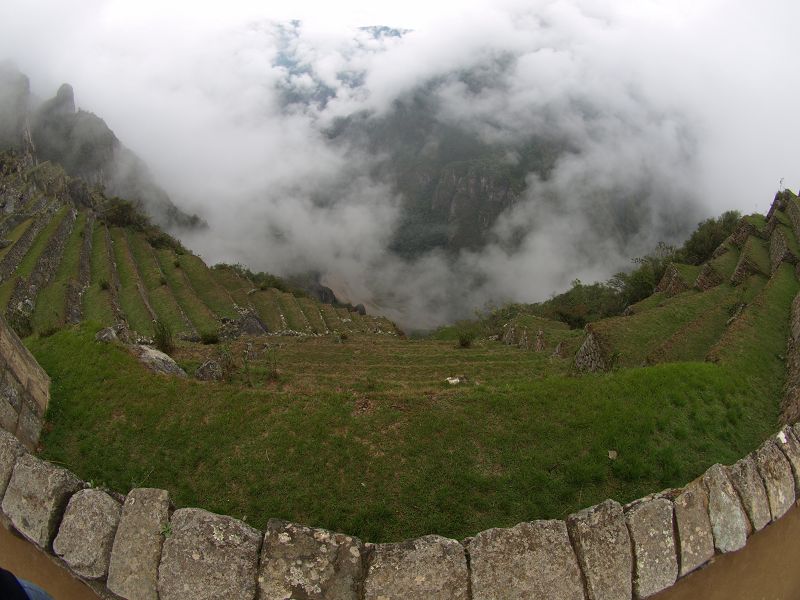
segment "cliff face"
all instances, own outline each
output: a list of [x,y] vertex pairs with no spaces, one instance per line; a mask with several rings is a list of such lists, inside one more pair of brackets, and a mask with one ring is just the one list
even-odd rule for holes
[[30,85],[27,77],[7,64],[0,63],[0,147],[8,148],[19,151],[24,147],[24,135],[30,95]]
[[61,164],[69,175],[82,178],[91,185],[103,188],[107,194],[124,197],[134,202],[159,225],[166,228],[199,226],[203,224],[197,217],[184,213],[173,204],[167,194],[156,184],[145,163],[134,153],[123,145],[103,119],[90,112],[77,110],[72,86],[65,84],[61,86],[54,97],[34,108],[28,78],[10,65],[0,65],[0,150],[9,149],[28,152],[36,159]]

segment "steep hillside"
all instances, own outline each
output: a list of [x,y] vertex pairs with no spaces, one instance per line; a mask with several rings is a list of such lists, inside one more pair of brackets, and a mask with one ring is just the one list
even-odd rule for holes
[[396,333],[395,326],[382,318],[354,313],[347,309],[325,306],[274,278],[264,280],[280,287],[254,281],[245,269],[229,266],[208,267],[202,260],[148,222],[132,205],[89,188],[49,162],[34,164],[33,158],[0,154],[0,309],[21,335],[47,334],[67,324],[87,320],[106,326],[122,324],[144,339],[154,335],[154,322],[165,323],[180,339],[196,341],[235,337],[244,332],[289,335],[323,335],[333,332]]
[[[782,417],[788,420],[800,404],[800,335],[795,256],[800,207],[791,192],[780,193],[767,218],[746,217],[705,265],[672,264],[656,294],[630,306],[625,316],[596,320],[585,330],[514,307],[498,310],[491,319],[453,325],[425,338],[402,339],[387,321],[294,294],[277,280],[233,266],[212,267],[143,220],[128,204],[93,194],[72,194],[72,181],[51,164],[36,166],[5,157],[2,177],[5,208],[0,226],[8,243],[0,253],[2,305],[18,327],[29,327],[28,345],[54,381],[42,454],[111,489],[125,490],[133,484],[168,488],[178,505],[200,505],[222,513],[243,516],[260,527],[272,516],[353,533],[371,541],[391,541],[434,532],[455,537],[535,518],[554,518],[611,496],[623,502],[691,480],[715,462],[729,463],[758,446]],[[101,324],[125,322],[142,337],[153,335],[155,323],[167,323],[180,337],[171,353],[190,378],[155,375],[140,364],[127,343],[99,343],[94,337]],[[215,381],[197,381],[211,360],[220,367]]]

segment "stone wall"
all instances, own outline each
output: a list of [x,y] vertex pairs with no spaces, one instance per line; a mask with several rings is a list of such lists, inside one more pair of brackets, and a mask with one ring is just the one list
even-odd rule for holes
[[45,413],[49,403],[50,379],[4,320],[0,316],[0,427],[16,436],[29,450],[35,448],[38,443]]
[[[167,490],[136,488],[123,495],[92,487],[67,470],[31,455],[16,436],[0,429],[0,519],[106,597],[133,600],[198,600],[219,598],[249,600],[301,599],[306,600],[508,600],[533,598],[588,600],[645,598],[669,587],[719,555],[745,547],[748,537],[782,517],[800,496],[800,424],[785,427],[733,466],[712,465],[701,477],[682,488],[666,490],[626,504],[608,500],[558,520],[537,520],[481,532],[463,541],[432,535],[397,543],[369,544],[351,536],[272,519],[263,532],[237,519],[196,508],[173,509]],[[46,408],[47,377],[10,329],[0,319],[0,350],[5,372],[18,377],[19,388]]]
[[791,264],[797,264],[798,258],[791,250],[786,236],[780,227],[775,227],[772,231],[770,238],[769,253],[771,268],[771,272],[774,273],[780,265],[780,263],[785,261]]
[[655,289],[656,292],[663,292],[668,296],[672,296],[690,289],[690,285],[685,280],[677,267],[672,263],[666,268],[665,272],[660,281]]

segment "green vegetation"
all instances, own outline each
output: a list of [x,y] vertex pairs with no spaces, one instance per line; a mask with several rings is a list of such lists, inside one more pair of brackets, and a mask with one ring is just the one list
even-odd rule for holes
[[114,323],[115,319],[111,299],[111,283],[112,279],[107,240],[107,230],[103,224],[95,222],[92,234],[92,252],[90,285],[83,297],[83,308],[86,319],[90,321],[106,324]]
[[185,319],[180,307],[176,301],[156,258],[153,249],[145,238],[140,234],[129,232],[127,236],[127,242],[137,271],[145,288],[151,306],[160,321],[169,326],[171,330],[178,332],[187,330],[189,326]]
[[[63,330],[48,338],[29,340],[29,346],[53,379],[52,428],[44,439],[46,457],[69,465],[81,476],[123,491],[134,484],[168,488],[179,506],[196,505],[242,518],[262,528],[271,516],[353,533],[371,541],[396,540],[432,532],[459,537],[487,528],[538,518],[557,517],[610,496],[622,501],[691,480],[715,461],[730,462],[756,447],[775,427],[782,363],[758,345],[785,341],[787,324],[776,321],[767,341],[751,328],[749,352],[763,356],[770,369],[762,376],[763,365],[677,363],[576,378],[566,377],[572,361],[480,340],[466,353],[450,342],[357,336],[340,345],[332,338],[283,338],[279,352],[280,378],[272,382],[266,348],[256,346],[249,356],[249,375],[242,370],[246,342],[236,343],[228,349],[235,366],[230,382],[210,384],[151,375],[120,347],[94,343],[92,326]],[[177,360],[188,368],[219,352],[212,346],[182,345],[175,350]],[[451,386],[444,378],[465,374],[469,383]],[[609,449],[619,452],[617,461],[607,459]]]
[[165,249],[154,250],[161,272],[180,308],[203,338],[215,336],[219,325],[218,321],[215,315],[202,301],[196,293],[183,269],[175,266],[176,257],[172,249]]
[[153,334],[153,319],[142,297],[146,293],[140,281],[137,269],[128,247],[126,230],[114,227],[111,231],[112,243],[114,258],[120,283],[119,298],[120,304],[131,328],[140,333],[149,336]]

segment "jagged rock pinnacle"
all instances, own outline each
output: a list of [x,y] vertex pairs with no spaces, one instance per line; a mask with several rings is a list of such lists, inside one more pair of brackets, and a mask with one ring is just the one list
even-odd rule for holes
[[64,83],[59,88],[56,94],[55,101],[53,108],[55,110],[62,113],[74,113],[76,109],[75,105],[73,88],[70,84]]

